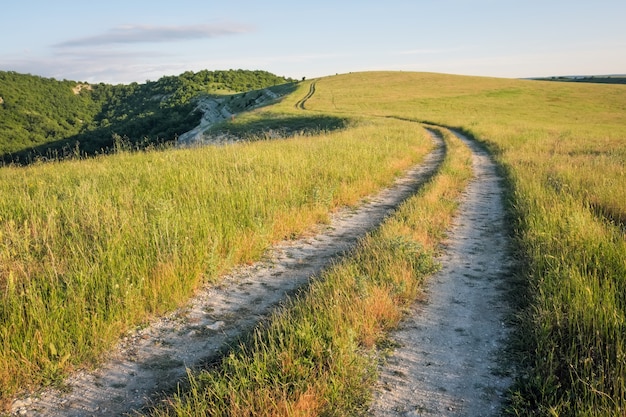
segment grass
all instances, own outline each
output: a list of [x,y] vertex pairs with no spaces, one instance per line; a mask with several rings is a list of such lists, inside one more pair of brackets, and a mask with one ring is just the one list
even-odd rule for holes
[[433,256],[457,207],[457,199],[471,175],[470,151],[455,138],[446,133],[448,153],[440,172],[416,195],[409,200],[379,229],[362,240],[352,254],[330,268],[311,284],[310,288],[273,315],[269,323],[258,328],[252,336],[236,350],[227,355],[215,369],[189,375],[190,388],[169,400],[169,406],[153,411],[156,416],[281,416],[351,415],[365,413],[370,395],[369,385],[375,380],[376,346],[385,344],[386,333],[399,322],[405,309],[416,297],[425,276],[438,268]]
[[520,367],[509,410],[511,415],[622,415],[626,409],[625,380],[626,250],[624,236],[626,212],[626,126],[624,115],[626,108],[626,86],[542,82],[433,74],[395,73],[361,73],[321,79],[316,83],[316,94],[307,101],[307,108],[314,111],[332,111],[342,115],[365,114],[411,118],[459,127],[488,146],[507,176],[510,210],[522,265],[520,274],[526,283],[527,293],[519,315],[517,349]]
[[327,221],[329,212],[340,206],[357,204],[363,197],[390,183],[398,174],[421,159],[433,145],[413,124],[390,121],[363,121],[350,129],[289,139],[193,149],[127,153],[85,160],[17,167],[4,167],[0,176],[0,272],[0,395],[5,403],[21,389],[56,383],[69,371],[94,363],[125,331],[184,302],[202,282],[213,281],[234,265],[254,261],[275,241],[300,235],[315,223]]
[[[298,117],[308,130],[313,119],[331,121],[321,131],[281,141],[267,141],[215,148],[133,154],[25,168],[2,168],[0,183],[0,319],[0,381],[4,401],[25,384],[53,383],[72,368],[93,362],[125,330],[181,302],[201,281],[212,280],[236,263],[251,261],[275,240],[303,233],[311,223],[322,221],[335,206],[354,204],[423,156],[428,147],[425,137],[415,138],[415,124],[395,119],[416,120],[457,127],[488,146],[507,180],[507,200],[520,262],[517,326],[512,343],[518,376],[509,398],[508,415],[598,416],[623,415],[626,409],[626,243],[626,170],[626,85],[559,83],[420,73],[371,72],[316,79],[315,92],[306,102],[307,113],[296,113],[296,100],[308,95],[310,82],[299,83],[297,91],[262,116],[258,111],[236,121],[235,130],[277,128]],[[387,225],[363,242],[358,251],[330,271],[231,354],[214,370],[191,376],[190,390],[171,399],[171,408],[156,412],[184,415],[210,410],[227,415],[313,415],[342,415],[362,412],[373,376],[369,353],[401,315],[402,305],[413,297],[422,274],[432,269],[429,252],[446,226],[439,203],[454,207],[454,196],[441,191],[416,197]],[[451,187],[464,181],[462,177],[449,181]]]

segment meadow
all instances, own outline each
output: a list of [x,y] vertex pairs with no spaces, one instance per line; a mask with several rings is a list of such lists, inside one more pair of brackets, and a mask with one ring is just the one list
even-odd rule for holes
[[[264,140],[217,147],[116,154],[84,160],[0,168],[0,322],[0,384],[4,402],[24,387],[58,383],[69,371],[96,362],[124,332],[182,303],[203,282],[214,282],[233,265],[255,261],[272,242],[302,234],[338,207],[356,204],[424,157],[433,146],[419,122],[455,127],[485,144],[497,161],[508,185],[507,203],[519,261],[510,360],[517,376],[507,407],[509,415],[619,415],[626,409],[626,239],[626,86],[532,81],[417,73],[377,72],[339,75],[315,80],[315,93],[297,110],[294,105],[310,91],[308,82],[276,106],[231,121],[230,131],[285,126],[283,140]],[[436,177],[354,252],[275,316],[212,370],[190,375],[188,387],[155,414],[193,415],[262,415],[342,415],[363,413],[373,379],[373,350],[385,348],[386,334],[401,318],[403,306],[414,298],[425,275],[437,269],[433,259],[469,174],[467,149],[448,135],[446,162]]]

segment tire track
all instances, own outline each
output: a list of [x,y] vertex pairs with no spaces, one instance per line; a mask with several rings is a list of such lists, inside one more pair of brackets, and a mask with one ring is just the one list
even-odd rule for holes
[[[409,197],[437,171],[442,163],[445,151],[442,139],[430,133],[438,147],[427,156],[423,163],[413,168],[390,188],[383,191],[355,210],[346,210],[334,215],[330,225],[319,226],[316,235],[295,241],[285,242],[273,248],[266,260],[234,271],[218,285],[204,288],[184,308],[152,323],[146,328],[126,337],[100,368],[92,372],[80,371],[65,381],[63,390],[51,389],[14,402],[12,412],[17,415],[53,417],[116,416],[140,410],[157,400],[163,392],[172,392],[179,381],[187,375],[185,370],[218,360],[233,343],[271,313],[286,297],[305,285],[324,268],[354,246],[357,240],[376,227],[403,201]],[[311,88],[309,97],[316,91]]]
[[316,81],[312,81],[310,85],[309,91],[306,95],[305,97],[298,101],[295,105],[295,107],[302,110],[306,110],[305,105],[306,101],[310,99],[315,93],[316,87]]
[[503,394],[512,381],[498,364],[497,357],[508,334],[504,322],[508,310],[503,299],[505,282],[513,264],[509,248],[502,197],[503,189],[494,165],[487,152],[460,134],[454,133],[472,149],[474,178],[465,191],[457,216],[445,242],[445,252],[441,259],[443,269],[431,278],[426,287],[424,301],[415,303],[406,319],[392,338],[399,346],[381,368],[379,381],[374,394],[374,403],[369,411],[371,416],[485,416],[500,415]]

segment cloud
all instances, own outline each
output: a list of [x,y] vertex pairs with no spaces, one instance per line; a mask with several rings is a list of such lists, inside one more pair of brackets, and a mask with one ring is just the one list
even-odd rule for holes
[[182,41],[187,40],[206,39],[235,34],[252,32],[254,29],[252,26],[235,23],[210,24],[181,26],[124,25],[113,28],[102,34],[74,39],[52,45],[57,48],[68,48],[102,46],[118,44],[157,43]]
[[184,63],[187,57],[183,49],[175,45],[174,49],[158,48],[147,48],[151,44],[157,44],[181,42],[206,39],[251,32],[255,30],[252,26],[236,23],[220,23],[176,26],[136,25],[119,26],[97,35],[72,39],[53,45],[49,55],[33,57],[28,54],[15,57],[6,56],[0,57],[0,69],[9,68],[18,72],[31,73],[43,76],[92,82],[125,83],[136,81],[142,82],[148,79],[157,79],[164,75],[173,75],[187,70]]

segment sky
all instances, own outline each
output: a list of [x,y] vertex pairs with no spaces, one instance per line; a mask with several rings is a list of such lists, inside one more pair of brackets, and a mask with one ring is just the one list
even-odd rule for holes
[[174,1],[140,0],[73,1],[69,0],[3,0],[0,9],[0,70],[93,83],[139,83],[189,71],[238,69],[261,70],[296,79],[313,78],[340,73],[383,70],[437,72],[441,73],[518,78],[560,75],[626,74],[626,0],[567,1],[557,0],[327,0],[291,2],[279,0],[178,0]]

